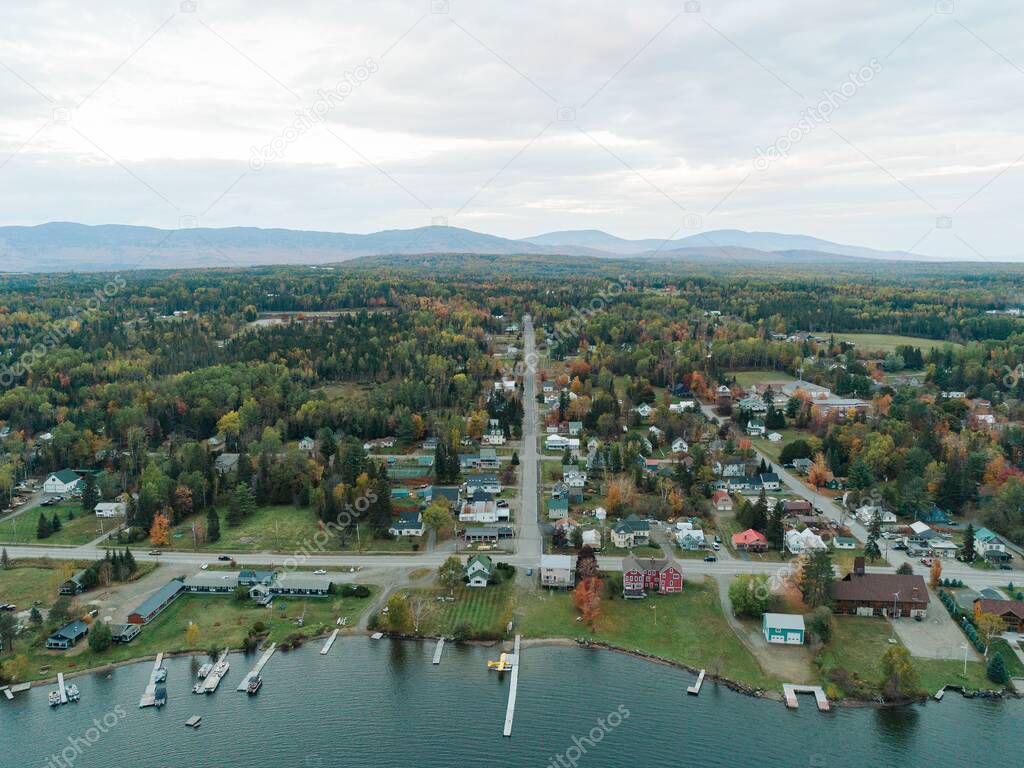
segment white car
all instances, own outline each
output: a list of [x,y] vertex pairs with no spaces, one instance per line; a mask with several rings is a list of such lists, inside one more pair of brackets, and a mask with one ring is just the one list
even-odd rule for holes
[[327,571],[323,569],[319,569],[314,571],[314,575],[322,576],[327,574]]
[[203,562],[200,567],[201,567],[202,570],[207,570],[209,566],[210,565],[206,562]]

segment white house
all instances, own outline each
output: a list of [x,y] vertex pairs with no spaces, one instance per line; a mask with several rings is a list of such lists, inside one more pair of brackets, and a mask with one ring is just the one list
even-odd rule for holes
[[499,495],[503,488],[496,475],[490,474],[469,475],[464,485],[465,494],[468,498],[480,491],[493,495]]
[[750,436],[764,436],[766,432],[765,424],[761,421],[757,420],[750,420],[746,427],[746,433]]
[[866,525],[870,525],[876,516],[879,518],[879,522],[884,525],[889,524],[894,524],[898,521],[896,515],[892,512],[875,505],[864,505],[855,510],[855,515],[860,521]]
[[43,483],[43,492],[50,494],[66,494],[70,493],[77,488],[81,480],[80,476],[71,469],[65,469],[50,474]]
[[561,451],[567,448],[571,450],[578,450],[581,441],[577,438],[571,438],[556,434],[552,434],[545,437],[545,450],[552,451]]
[[301,439],[298,444],[299,450],[307,452],[312,452],[315,448],[315,442],[312,437],[306,436]]
[[650,405],[646,403],[642,403],[642,404],[633,408],[634,411],[638,413],[642,418],[647,418],[655,411]]
[[422,515],[417,511],[413,512],[405,512],[401,513],[398,520],[394,522],[389,529],[389,533],[394,536],[422,536],[423,532]]
[[693,400],[683,400],[669,405],[669,411],[673,413],[682,413],[688,410],[691,410],[695,408],[695,404]]
[[99,502],[96,506],[94,510],[96,516],[102,518],[110,518],[124,516],[126,515],[127,505],[123,502]]
[[582,537],[582,543],[584,546],[588,546],[595,550],[599,550],[602,544],[600,531],[596,529],[583,530]]
[[802,531],[797,531],[793,528],[785,533],[785,546],[792,554],[797,555],[807,552],[827,550],[827,547],[821,537],[814,533],[811,529],[807,528]]
[[767,435],[767,439],[771,442],[779,442],[784,438],[781,434],[777,432],[771,432]]
[[683,437],[678,437],[671,443],[671,449],[673,453],[687,453],[689,447],[687,442]]
[[781,483],[777,473],[761,473],[760,476],[761,486],[767,491],[777,491],[781,489]]
[[507,520],[509,516],[508,507],[498,508],[494,499],[484,499],[480,500],[467,501],[462,507],[459,514],[459,522],[494,523],[500,520]]
[[573,488],[582,488],[586,485],[587,476],[586,472],[576,469],[572,469],[566,472],[563,468],[563,480],[568,487]]
[[698,528],[690,528],[688,529],[680,530],[676,532],[676,540],[680,547],[685,550],[694,551],[704,548],[706,541],[704,532]]
[[483,588],[487,586],[489,577],[493,573],[494,567],[493,561],[486,555],[474,555],[467,563],[465,573],[467,580],[467,586],[477,588]]
[[994,532],[986,528],[980,528],[975,533],[974,547],[976,554],[984,558],[1005,559],[1007,553],[1005,544],[1002,541]]

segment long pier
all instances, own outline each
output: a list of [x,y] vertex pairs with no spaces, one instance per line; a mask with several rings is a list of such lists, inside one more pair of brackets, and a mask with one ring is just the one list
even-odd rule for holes
[[236,690],[242,692],[246,691],[248,686],[249,682],[260,674],[265,666],[273,655],[276,649],[276,643],[272,643],[270,647],[265,651],[252,669],[242,680]]
[[156,684],[155,679],[157,674],[157,670],[162,666],[163,652],[159,652],[157,656],[151,673],[149,681],[141,698],[139,704],[140,708],[155,706],[155,700]]
[[60,702],[62,705],[68,703],[68,697],[65,685],[63,673],[58,673],[57,679],[58,691],[60,698]]
[[503,733],[506,738],[511,736],[516,701],[519,671],[520,667],[520,653],[521,635],[516,635],[514,644],[514,648],[512,672],[510,688]]
[[705,677],[706,670],[701,669],[695,684],[688,687],[686,692],[691,695],[699,695],[700,690]]
[[440,664],[442,652],[444,647],[445,642],[445,638],[441,637],[438,641],[434,653],[432,663],[436,665]]
[[830,710],[830,705],[823,689],[819,686],[784,684],[783,688],[786,706],[794,709],[798,707],[797,694],[806,693],[813,694],[819,711],[826,712]]
[[340,630],[339,629],[335,629],[328,638],[325,643],[320,652],[320,655],[327,655],[331,650]]

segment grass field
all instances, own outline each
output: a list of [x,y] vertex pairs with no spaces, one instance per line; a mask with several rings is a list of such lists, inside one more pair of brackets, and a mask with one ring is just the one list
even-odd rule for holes
[[856,346],[857,350],[864,353],[871,353],[876,352],[884,354],[894,351],[899,346],[911,346],[920,348],[925,354],[934,348],[940,348],[946,345],[962,346],[954,342],[888,334],[854,333],[836,333],[836,340],[853,342]]
[[[889,638],[896,638],[889,621],[877,618],[843,616],[835,618],[835,630],[833,638],[824,648],[819,656],[822,675],[826,683],[831,669],[842,668],[858,675],[866,681],[877,687],[880,679],[879,662],[882,656],[890,645]],[[996,687],[986,679],[984,664],[977,662],[969,662],[967,678],[962,678],[963,662],[914,658],[914,663],[919,672],[921,688],[927,693],[933,694],[944,685],[965,685],[973,690]]]
[[[335,626],[336,618],[348,616],[348,626],[355,626],[360,615],[372,602],[372,598],[344,598],[333,596],[322,598],[275,600],[272,608],[259,607],[250,601],[238,602],[231,596],[183,595],[148,626],[128,645],[115,645],[100,655],[90,650],[86,639],[69,652],[47,651],[38,643],[30,645],[24,634],[15,643],[15,653],[28,656],[31,673],[26,679],[38,679],[77,669],[89,669],[112,663],[153,655],[159,652],[204,651],[227,646],[238,649],[254,623],[261,620],[268,628],[270,641],[279,642],[296,633],[308,637],[318,635]],[[194,646],[190,646],[185,635],[190,622],[199,625],[199,636]],[[299,627],[295,621],[304,615],[303,627]],[[286,607],[283,612],[276,608],[282,601]]]
[[726,374],[735,378],[737,384],[742,387],[746,388],[756,384],[769,383],[776,383],[785,384],[797,380],[786,372],[769,369],[758,369],[756,370],[747,370],[727,371]]
[[716,586],[712,580],[686,582],[682,594],[661,596],[652,595],[646,600],[604,599],[594,632],[577,620],[578,613],[572,603],[571,594],[562,592],[522,593],[516,612],[517,624],[523,635],[529,638],[586,638],[607,643],[629,650],[637,650],[671,659],[696,668],[703,668],[739,682],[762,688],[778,688],[780,682],[764,671],[735,634],[723,616]]
[[28,609],[34,601],[39,601],[45,605],[52,603],[55,598],[61,573],[55,568],[19,566],[0,571],[0,603],[13,603],[21,610]]
[[782,428],[784,429],[772,430],[782,435],[782,440],[778,442],[772,442],[764,438],[757,438],[753,439],[753,444],[755,448],[763,453],[774,462],[778,464],[781,453],[785,446],[799,439],[806,439],[810,433],[791,428]]
[[[367,525],[360,523],[360,536],[351,535],[343,547],[335,536],[331,535],[324,546],[320,547],[323,536],[317,536],[319,524],[312,510],[296,508],[290,505],[260,507],[236,526],[228,525],[225,509],[219,510],[221,521],[220,527],[221,537],[219,541],[200,545],[199,551],[250,552],[272,551],[293,552],[303,549],[321,548],[325,551],[343,551],[356,550],[361,543],[361,551],[413,551],[413,545],[419,542],[408,537],[394,540],[376,539],[371,536]],[[198,516],[183,521],[171,530],[171,549],[195,550],[191,524]]]
[[507,623],[512,617],[512,603],[513,589],[510,583],[481,588],[459,587],[454,592],[455,602],[439,601],[438,597],[447,597],[449,592],[440,588],[414,591],[408,594],[426,601],[425,616],[420,623],[420,634],[433,636],[442,635],[453,636],[460,627],[467,630],[464,634],[469,637],[484,638],[499,638],[504,636]]
[[[0,524],[0,542],[5,543],[59,545],[78,545],[90,542],[100,536],[102,532],[109,532],[119,524],[120,519],[100,519],[91,514],[86,514],[78,502],[68,501],[53,506],[29,510],[16,517],[7,519]],[[44,515],[51,520],[56,513],[61,523],[61,530],[44,539],[38,539],[36,535],[39,518]],[[74,519],[68,520],[69,511],[75,515]]]

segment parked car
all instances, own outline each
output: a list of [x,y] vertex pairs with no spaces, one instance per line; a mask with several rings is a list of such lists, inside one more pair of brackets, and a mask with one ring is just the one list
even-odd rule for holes
[[712,554],[709,554],[703,558],[705,562],[716,562],[718,557]]
[[204,562],[200,565],[201,570],[207,570],[209,567],[209,563],[205,562]]
[[314,571],[314,575],[322,576],[327,574],[327,571],[323,569],[318,569]]
[[16,610],[16,604],[6,603],[8,604],[0,604],[0,610],[12,612]]
[[933,559],[930,557],[922,557],[920,562],[924,565],[929,567],[933,564]]
[[159,556],[163,553],[162,552],[161,550],[152,550],[147,553],[151,556]]
[[218,560],[221,561],[230,561],[231,557],[227,555],[218,555]]
[[716,541],[713,545],[713,549],[716,551],[720,551],[721,549],[721,543],[717,542]]

